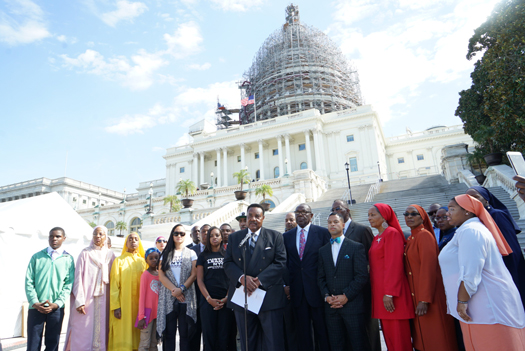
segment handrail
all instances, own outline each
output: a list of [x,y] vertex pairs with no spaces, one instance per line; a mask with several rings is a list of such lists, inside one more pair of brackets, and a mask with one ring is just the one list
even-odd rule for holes
[[381,183],[379,179],[375,182],[377,183],[372,184],[369,189],[366,197],[364,201],[365,203],[368,202],[372,202],[374,197],[379,191]]
[[280,213],[289,212],[295,209],[296,206],[300,204],[305,202],[305,195],[301,193],[294,193],[287,198],[272,210],[272,213]]
[[320,213],[316,213],[313,218],[312,221],[313,224],[319,226],[321,225],[320,217]]
[[471,171],[463,169],[459,171],[457,175],[458,177],[458,182],[466,184],[470,189],[470,187],[479,185],[475,177]]
[[341,200],[345,202],[345,203],[349,203],[350,197],[350,191],[348,188],[344,193],[342,197],[341,196]]

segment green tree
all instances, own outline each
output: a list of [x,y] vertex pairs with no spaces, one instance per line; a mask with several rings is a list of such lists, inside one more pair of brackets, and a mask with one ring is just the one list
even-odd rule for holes
[[87,223],[93,228],[97,226],[97,224],[91,221]]
[[189,196],[194,194],[196,190],[196,187],[194,182],[188,179],[181,179],[178,183],[176,187],[176,190],[182,194],[183,192],[185,195],[187,199]]
[[127,226],[125,222],[121,221],[118,221],[116,224],[115,229],[118,230],[119,230],[119,236],[122,236],[122,230],[127,230]]
[[471,88],[460,92],[459,104],[455,114],[463,120],[465,131],[479,144],[479,148],[487,153],[514,149],[521,150],[525,148],[525,107],[523,103],[525,99],[525,77],[524,73],[525,61],[525,0],[502,0],[494,9],[490,17],[475,32],[469,42],[468,48],[467,59],[471,60],[479,54],[483,54],[471,74],[472,82]]
[[273,196],[273,190],[271,186],[267,184],[263,184],[255,189],[255,192],[257,196],[261,195],[263,197],[263,201],[265,201],[266,196]]
[[170,204],[169,211],[170,212],[178,212],[181,208],[182,207],[180,201],[176,195],[170,195],[165,197],[164,198],[164,205],[168,204],[169,203]]
[[237,184],[241,184],[240,192],[241,191],[243,190],[243,184],[248,184],[250,181],[250,174],[246,169],[242,169],[238,172],[233,173],[233,178],[237,180]]

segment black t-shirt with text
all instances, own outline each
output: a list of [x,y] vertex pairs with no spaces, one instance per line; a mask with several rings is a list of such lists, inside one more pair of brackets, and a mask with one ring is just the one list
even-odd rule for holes
[[204,272],[203,280],[210,297],[216,299],[221,299],[227,296],[228,286],[229,282],[223,267],[224,256],[219,252],[202,252],[197,259],[197,266],[203,266],[203,274]]

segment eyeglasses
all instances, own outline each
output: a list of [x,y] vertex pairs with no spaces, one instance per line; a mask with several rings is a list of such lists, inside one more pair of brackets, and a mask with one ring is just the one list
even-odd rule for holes
[[303,211],[296,211],[294,212],[296,216],[307,216],[307,215],[312,213],[313,212]]
[[332,208],[331,211],[333,212],[340,211],[344,209],[344,208],[339,206],[335,208]]
[[437,212],[437,210],[433,211],[431,211],[427,212],[429,216],[432,216],[436,214]]
[[167,240],[158,240],[157,243],[167,243]]
[[437,221],[443,220],[447,220],[447,216],[436,216],[435,219]]
[[405,212],[402,214],[406,217],[410,216],[413,217],[421,215],[417,212]]
[[184,232],[175,232],[174,231],[173,236],[179,236],[183,237],[187,234]]

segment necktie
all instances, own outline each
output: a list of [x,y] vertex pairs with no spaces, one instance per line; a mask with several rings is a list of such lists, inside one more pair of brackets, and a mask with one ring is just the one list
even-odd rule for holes
[[300,234],[299,251],[299,256],[301,260],[302,260],[304,252],[305,246],[305,240],[304,229],[301,229]]
[[255,233],[251,233],[250,246],[250,251],[252,255],[253,253],[253,252],[255,248],[256,243],[255,240],[256,235]]
[[331,244],[338,243],[338,245],[341,241],[341,237],[338,237],[334,239],[331,238],[330,241]]

